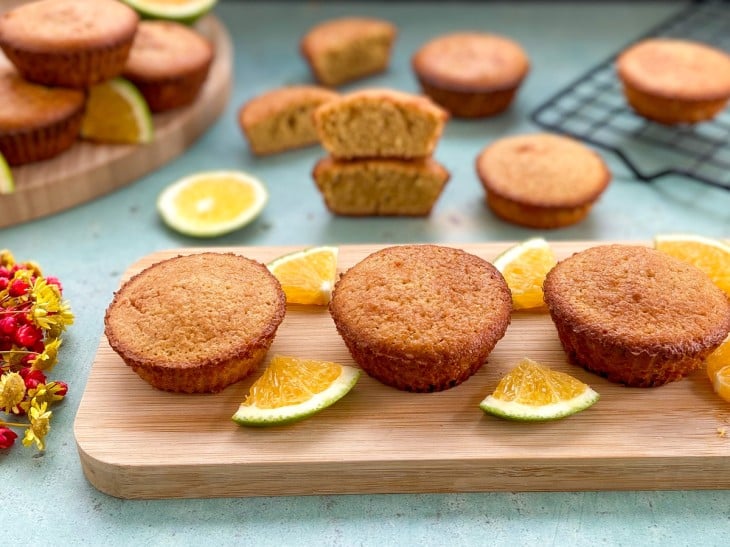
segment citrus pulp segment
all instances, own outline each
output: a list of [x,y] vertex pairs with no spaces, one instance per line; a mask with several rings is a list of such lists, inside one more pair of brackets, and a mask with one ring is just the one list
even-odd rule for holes
[[544,306],[542,285],[546,275],[556,263],[556,258],[549,244],[542,238],[532,238],[510,248],[495,259],[493,264],[503,275],[512,294],[514,310],[535,308]]
[[721,345],[711,354],[706,359],[707,374],[713,385],[714,390],[724,399],[730,402],[730,334]]
[[192,23],[200,17],[210,11],[218,0],[122,0],[128,5],[134,9],[145,18],[164,19],[186,23]]
[[268,267],[272,274],[279,280],[286,295],[287,303],[318,305],[327,305],[330,301],[336,275],[338,248],[330,246],[319,246],[288,254],[280,257],[269,263]]
[[0,194],[9,194],[13,193],[15,188],[13,176],[11,171],[4,157],[0,153]]
[[81,129],[81,137],[94,142],[120,144],[141,144],[151,142],[153,138],[154,130],[151,114],[144,98],[134,85],[122,78],[116,78],[91,87],[88,92],[86,107]]
[[576,413],[589,407],[599,400],[599,395],[592,388],[568,374],[553,370],[525,357],[518,365],[502,378],[494,392],[486,397],[479,405],[484,412],[506,419],[518,421],[543,421],[559,419]]
[[159,196],[157,203],[158,211],[165,223],[177,232],[196,237],[216,237],[243,227],[260,214],[268,200],[268,193],[263,183],[255,177],[239,171],[209,171],[190,175],[179,180],[165,188]]
[[232,418],[238,425],[253,426],[267,426],[284,424],[304,419],[332,405],[350,391],[356,383],[360,375],[359,369],[330,362],[276,355],[272,359],[262,376],[253,383],[246,398]]
[[685,234],[668,234],[664,235],[657,235],[654,239],[654,247],[658,250],[694,265],[708,274],[715,284],[720,287],[730,298],[730,245],[720,240],[697,235]]

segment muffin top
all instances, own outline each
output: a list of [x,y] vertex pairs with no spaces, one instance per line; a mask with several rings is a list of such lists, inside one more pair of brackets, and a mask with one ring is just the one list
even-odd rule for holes
[[276,331],[285,314],[285,297],[279,283],[263,264],[234,254],[200,253],[166,260],[153,265],[131,278],[117,292],[105,315],[105,332],[111,346],[124,357],[142,363],[151,362],[155,364],[184,368],[245,357]]
[[643,92],[669,98],[675,98],[700,101],[726,98],[730,96],[730,55],[718,49],[702,44],[684,40],[657,38],[642,41],[624,51],[617,59],[617,70],[620,77],[628,84]]
[[155,80],[161,78],[170,78],[197,71],[211,63],[213,56],[213,47],[205,38],[187,26],[178,23],[167,21],[141,21],[139,25],[124,70],[124,75],[137,80]]
[[82,91],[60,88],[52,88],[28,82],[19,76],[13,68],[7,65],[0,63],[0,125],[0,131],[5,132],[21,131],[40,126],[48,125],[61,121],[82,110],[85,102],[85,96]]
[[566,137],[548,134],[532,134],[504,138],[496,141],[483,150],[477,159],[477,172],[486,190],[520,203],[542,207],[577,207],[593,201],[604,191],[610,180],[610,174],[604,162],[598,154],[577,141]]
[[443,356],[475,351],[482,346],[485,338],[493,342],[502,336],[510,321],[511,295],[501,274],[487,261],[458,249],[432,245],[405,245],[385,248],[370,255],[347,271],[336,284],[329,308],[340,330],[361,347],[430,360]]
[[604,245],[589,248],[562,261],[549,272],[544,283],[545,300],[551,312],[563,323],[591,338],[595,337],[638,351],[657,351],[667,347],[674,347],[681,352],[683,346],[688,349],[720,343],[730,330],[730,303],[725,295],[704,272],[695,267],[648,247],[624,245]]
[[426,43],[413,56],[412,65],[419,77],[437,86],[446,86],[458,91],[490,91],[513,88],[521,82],[529,70],[529,60],[522,47],[512,40],[498,35],[474,32],[460,32],[442,36]]
[[252,125],[292,108],[313,108],[325,102],[340,97],[338,93],[323,87],[308,85],[294,85],[274,89],[253,98],[243,105],[239,114],[241,123],[246,126]]
[[361,17],[347,17],[334,19],[323,22],[310,29],[302,39],[301,47],[304,52],[310,55],[316,55],[323,52],[348,46],[352,42],[375,36],[383,36],[391,39],[395,37],[396,27],[388,21],[373,18]]
[[0,18],[0,43],[35,52],[50,52],[85,50],[93,46],[113,45],[127,41],[135,31],[138,24],[139,18],[135,11],[121,2],[113,0],[41,0],[23,5],[5,13]]

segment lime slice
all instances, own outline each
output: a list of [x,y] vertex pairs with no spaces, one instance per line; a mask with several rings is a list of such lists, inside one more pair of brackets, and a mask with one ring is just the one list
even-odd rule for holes
[[557,261],[552,249],[544,238],[532,238],[510,248],[493,260],[494,267],[502,273],[512,294],[513,304],[514,309],[524,309],[535,308],[544,306],[542,286],[546,275],[555,265]]
[[566,417],[588,408],[599,400],[599,394],[587,385],[568,374],[552,370],[529,359],[525,358],[501,380],[495,391],[480,403],[480,408],[486,413],[510,420],[532,422],[554,420]]
[[216,237],[241,228],[258,216],[268,202],[268,193],[262,182],[252,176],[240,171],[210,171],[193,174],[181,179],[164,189],[158,198],[157,205],[159,213],[166,224],[177,232],[196,237]]
[[124,144],[140,144],[152,142],[154,130],[151,114],[144,98],[134,85],[122,78],[116,78],[94,86],[89,89],[85,112],[80,135],[85,139],[101,143]]
[[665,234],[654,237],[654,247],[664,253],[689,263],[704,271],[713,281],[720,288],[730,297],[730,245],[720,240],[698,235],[686,234]]
[[4,157],[0,153],[0,194],[10,194],[14,192],[15,188],[14,180],[10,169]]
[[281,256],[268,264],[268,268],[281,284],[289,303],[316,305],[327,305],[330,301],[335,281],[338,253],[338,247],[320,246],[311,248]]
[[330,362],[312,360],[281,356],[275,356],[261,377],[251,386],[248,396],[231,419],[240,425],[259,427],[286,424],[304,419],[330,406],[347,394],[355,385],[360,375],[359,369]]
[[142,16],[147,18],[171,20],[189,24],[192,23],[203,15],[209,12],[216,5],[217,0],[121,0],[134,9]]

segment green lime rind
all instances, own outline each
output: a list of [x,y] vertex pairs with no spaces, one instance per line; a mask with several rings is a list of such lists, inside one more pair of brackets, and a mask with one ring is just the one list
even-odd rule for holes
[[498,271],[503,272],[507,265],[513,262],[518,257],[523,254],[526,250],[534,248],[549,248],[549,243],[543,238],[538,237],[528,239],[507,249],[496,257],[492,262],[494,266]]
[[151,113],[144,97],[134,84],[123,78],[118,77],[111,80],[110,83],[132,106],[135,117],[140,126],[141,132],[139,139],[139,143],[143,144],[151,142],[154,137],[154,126]]
[[4,157],[0,153],[0,194],[12,194],[15,189],[15,185],[12,173],[9,166],[6,161]]
[[487,396],[479,405],[484,412],[507,420],[525,422],[540,422],[561,419],[587,409],[599,400],[600,395],[588,386],[583,393],[576,397],[567,401],[540,406],[529,405],[512,401],[504,401],[496,398],[492,395]]
[[294,405],[271,409],[263,409],[253,406],[241,404],[237,412],[232,416],[232,420],[241,426],[260,427],[266,427],[293,423],[306,419],[332,405],[350,392],[357,382],[361,373],[359,369],[344,365],[341,375],[323,392],[317,394],[307,401]]
[[135,10],[142,18],[149,19],[157,19],[168,20],[186,24],[192,24],[204,15],[211,11],[217,2],[217,0],[189,0],[184,3],[175,4],[169,3],[161,3],[154,0],[121,0],[126,4]]

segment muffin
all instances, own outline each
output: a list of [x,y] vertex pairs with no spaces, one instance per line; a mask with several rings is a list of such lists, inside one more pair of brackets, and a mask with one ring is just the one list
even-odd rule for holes
[[190,393],[217,392],[238,381],[255,369],[265,357],[285,313],[285,296],[279,283],[262,264],[235,254],[202,253],[165,260],[153,265],[128,280],[115,294],[105,314],[105,333],[110,345],[137,374],[156,388],[168,391]]
[[344,159],[371,157],[408,159],[421,158],[431,155],[442,133],[448,114],[425,97],[388,89],[367,89],[345,95],[338,99],[326,103],[314,111],[314,122],[321,144],[333,157]]
[[509,325],[512,306],[510,292],[503,277],[491,264],[478,257],[454,248],[431,245],[406,245],[385,248],[370,255],[344,273],[336,283],[329,309],[337,329],[356,363],[370,375],[383,383],[402,390],[421,392],[439,391],[458,385],[476,372],[486,361],[488,356]]
[[327,21],[315,26],[304,35],[300,43],[300,51],[307,62],[316,80],[324,86],[335,86],[387,70],[393,45],[397,32],[396,27],[389,22],[377,19],[361,18],[344,18]]
[[439,37],[426,43],[412,56],[412,67],[425,94],[456,117],[474,118],[492,116],[505,110],[510,105],[529,70],[529,59],[521,46],[510,39],[497,35],[475,32],[459,32]]
[[328,209],[334,214],[352,216],[425,216],[429,214],[450,176],[449,172],[441,165],[431,158],[409,161],[385,159],[365,159],[358,161],[348,161],[325,157],[317,163],[313,171],[313,177]]
[[26,80],[46,85],[79,88],[87,87],[121,74],[136,32],[139,19],[135,11],[122,3],[114,0],[41,0],[20,6],[0,16],[0,47]]
[[661,38],[643,40],[621,53],[616,62],[617,73],[623,84],[623,89],[629,105],[641,116],[664,124],[695,123],[711,119],[724,109],[730,96],[730,54],[706,45],[684,40]]
[[547,134],[531,134],[500,139],[484,149],[477,158],[476,169],[486,194],[486,204],[497,216],[511,223],[533,228],[557,228],[577,223],[586,217],[595,202],[608,185],[611,176],[601,156],[577,141],[566,137]]
[[241,107],[238,114],[239,124],[252,152],[258,155],[266,155],[316,144],[318,138],[313,122],[313,113],[316,108],[329,101],[339,97],[337,93],[322,87],[301,85],[280,88],[269,91],[250,100]]
[[161,112],[187,106],[195,101],[207,77],[214,55],[213,48],[209,41],[192,29],[184,25],[168,21],[141,21],[123,71],[123,76],[134,84],[143,95],[152,112]]
[[72,146],[75,142],[79,133],[84,112],[85,94],[78,90],[47,87],[25,81],[11,66],[0,63],[0,143],[0,151],[10,165],[19,165],[54,157]]
[[604,245],[590,248],[558,263],[547,275],[544,284],[544,298],[562,344],[571,362],[606,377],[610,381],[636,387],[659,386],[682,378],[702,366],[703,359],[719,346],[730,330],[730,301],[705,273],[695,267],[648,247],[624,245]]

